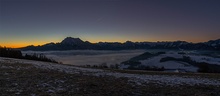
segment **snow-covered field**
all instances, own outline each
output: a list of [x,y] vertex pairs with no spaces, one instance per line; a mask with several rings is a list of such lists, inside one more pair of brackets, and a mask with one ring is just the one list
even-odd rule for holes
[[[183,56],[185,56],[190,57],[193,61],[200,62],[207,62],[205,63],[220,65],[220,58],[217,58],[206,56],[201,55],[197,54],[191,54],[186,52],[186,54],[178,54],[178,52],[176,51],[169,51],[164,54],[161,54],[161,55],[146,59],[147,60],[140,60],[141,64],[142,65],[149,66],[164,67],[166,69],[170,69],[174,70],[174,71],[178,69],[180,70],[184,70],[188,72],[197,72],[198,68],[192,65],[185,62],[176,61],[172,61],[160,62],[161,59],[167,57],[179,58],[183,58]],[[123,68],[127,68],[130,66],[126,65],[121,65],[122,70]]]
[[189,55],[190,58],[195,61],[200,62],[205,62],[211,64],[215,64],[220,65],[220,58],[208,57],[209,56],[195,55]]
[[72,50],[70,51],[24,51],[21,53],[26,54],[38,53],[36,54],[42,53],[46,55],[47,57],[55,59],[55,60],[64,63],[62,64],[80,65],[99,65],[104,63],[108,65],[112,65],[119,64],[122,62],[127,60],[133,57],[141,54],[145,52],[145,50],[125,50],[117,51],[99,50]]
[[[30,64],[38,68],[43,69],[52,70],[56,70],[62,72],[64,72],[70,74],[79,74],[97,76],[113,76],[117,78],[122,78],[120,77],[128,78],[130,82],[135,82],[135,84],[139,84],[140,85],[144,83],[153,83],[165,85],[177,86],[181,85],[185,85],[185,84],[193,86],[194,85],[209,85],[220,86],[220,81],[219,79],[215,79],[199,77],[186,76],[170,75],[159,75],[141,74],[122,73],[114,71],[107,70],[85,68],[68,65],[58,64],[43,62],[37,61],[25,60],[6,58],[0,57],[0,63],[21,64]],[[0,66],[0,68],[8,68],[10,67],[4,66]]]
[[143,64],[141,65],[151,66],[162,67],[162,66],[166,69],[183,69],[187,71],[193,72],[197,72],[198,68],[193,66],[189,64],[184,62],[170,61],[164,62],[160,62],[161,58],[170,57],[178,58],[182,58],[183,55],[178,54],[175,52],[166,52],[168,53],[164,54],[151,58],[150,58],[146,60],[143,60],[139,61]]

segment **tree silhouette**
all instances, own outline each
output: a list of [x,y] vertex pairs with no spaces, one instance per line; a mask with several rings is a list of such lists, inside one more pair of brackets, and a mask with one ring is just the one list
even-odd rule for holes
[[22,56],[22,52],[19,50],[17,50],[9,48],[4,47],[0,47],[0,57],[16,58],[21,59],[26,59],[31,60],[42,61],[49,62],[58,63],[58,62],[52,59],[47,58],[44,54],[38,54],[34,53],[33,55],[24,54],[26,55]]

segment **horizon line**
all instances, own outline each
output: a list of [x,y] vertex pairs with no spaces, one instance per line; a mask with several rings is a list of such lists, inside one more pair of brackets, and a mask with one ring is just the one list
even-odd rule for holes
[[[195,42],[183,40],[168,40],[154,41],[133,41],[129,40],[121,41],[122,42],[118,41],[105,41],[91,42],[87,40],[83,40],[78,37],[76,37],[85,42],[87,41],[94,44],[97,43],[103,42],[104,43],[126,43],[127,41],[134,42],[134,43],[137,42],[149,42],[153,43],[162,42],[170,42],[181,41],[191,43],[202,43],[207,42],[213,40],[220,40],[218,39],[213,39],[205,41],[199,41]],[[18,46],[11,44],[13,45],[2,45],[4,46],[0,45],[0,47],[15,48],[16,49],[17,48],[21,48],[29,46],[40,46],[51,43],[56,43],[54,44],[59,43],[61,43],[65,38],[61,41],[57,42],[52,42],[54,41],[50,42],[46,42],[41,44],[31,44],[19,45],[21,46],[17,45]],[[70,38],[75,38],[73,37],[72,37]],[[67,36],[66,38],[68,38]]]

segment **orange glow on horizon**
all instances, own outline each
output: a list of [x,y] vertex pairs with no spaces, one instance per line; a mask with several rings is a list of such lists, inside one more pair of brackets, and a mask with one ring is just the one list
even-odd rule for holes
[[2,47],[15,48],[20,48],[32,45],[36,46],[40,45],[44,45],[42,44],[21,44],[15,43],[17,44],[6,44],[0,45]]
[[[21,44],[23,43],[19,44],[18,43],[16,44],[6,44],[0,45],[2,47],[15,48],[20,48],[32,45],[37,46],[39,46],[40,44],[40,46],[45,44],[47,43],[38,44],[40,43],[30,44]],[[99,42],[92,41],[94,42],[90,42],[92,43],[105,42],[109,42],[111,41],[97,41]],[[144,41],[132,41],[135,42],[146,42]],[[156,41],[145,41],[148,42],[158,42]],[[123,42],[119,42],[122,43],[127,42],[125,41],[121,41]],[[117,41],[113,41],[111,42],[116,42]],[[49,42],[48,41],[48,43],[49,43]]]
[[[83,38],[80,40],[87,41],[88,41],[92,43],[105,42],[118,42],[123,43],[127,41],[138,42],[156,42],[161,41],[159,42],[166,41],[177,41],[176,39],[174,40],[172,39],[162,38],[159,40],[155,38],[148,38],[148,40],[142,40],[142,38],[138,39],[134,38],[132,39],[131,37],[129,41],[129,38],[128,40],[124,38],[122,39],[117,38],[113,39],[112,38],[110,39],[104,38],[106,39],[99,39],[89,38],[87,39]],[[21,42],[23,41],[17,42],[12,42],[14,43],[9,42],[5,43],[6,42],[1,43],[0,41],[0,46],[3,47],[15,48],[19,48],[28,46],[33,45],[35,46],[42,45],[52,42],[57,43],[63,41],[61,40],[54,41],[52,40],[48,40],[44,41],[30,42]],[[202,39],[192,39],[188,38],[188,40],[179,40],[181,41],[185,41],[195,43],[202,42],[206,42],[209,40],[204,39],[206,40]],[[213,40],[215,40],[214,38]]]

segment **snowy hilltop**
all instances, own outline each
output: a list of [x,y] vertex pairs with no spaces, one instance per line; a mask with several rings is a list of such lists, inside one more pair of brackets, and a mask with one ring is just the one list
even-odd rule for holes
[[145,52],[145,53],[138,56],[134,57],[127,61],[123,62],[122,63],[120,67],[122,69],[129,69],[144,70],[161,71],[165,71],[170,72],[168,71],[179,72],[215,72],[219,73],[220,71],[220,58],[218,57],[204,55],[198,54],[192,51],[169,51],[167,52],[163,52],[153,53]]

